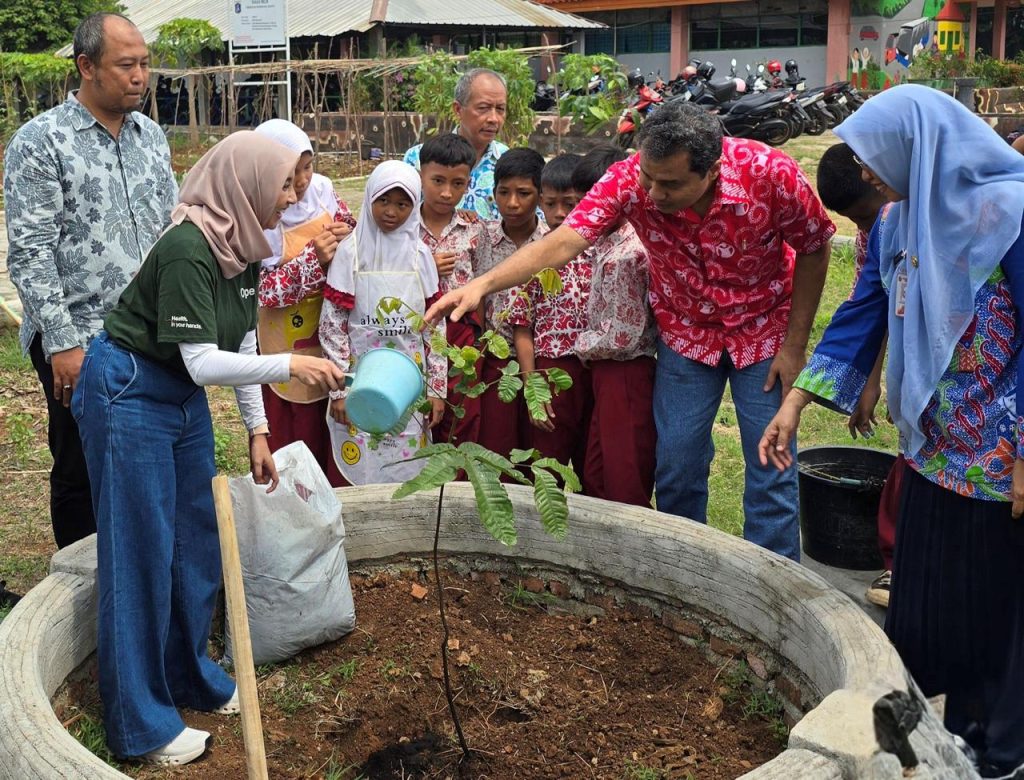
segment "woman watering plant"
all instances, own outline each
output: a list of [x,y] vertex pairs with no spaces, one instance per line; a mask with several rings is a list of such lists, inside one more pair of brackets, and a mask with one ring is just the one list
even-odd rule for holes
[[305,385],[337,390],[344,378],[329,360],[296,354],[256,355],[257,291],[261,261],[272,253],[263,231],[272,228],[296,198],[291,181],[300,154],[262,136],[246,130],[227,137],[204,155],[186,178],[169,228],[160,238],[110,314],[86,356],[71,407],[81,431],[97,520],[99,603],[98,632],[99,679],[108,745],[117,755],[173,765],[187,763],[203,753],[209,733],[184,727],[178,708],[238,713],[236,684],[205,652],[221,570],[211,483],[215,473],[213,432],[204,384],[235,386],[239,409],[250,434],[250,461],[255,482],[276,487],[277,474],[267,441],[268,432],[259,385],[296,378]]
[[946,694],[945,723],[976,761],[983,777],[1021,776],[1024,763],[1024,580],[1019,576],[1024,544],[1024,401],[1019,395],[1024,297],[1024,159],[958,102],[937,91],[919,86],[900,86],[874,97],[835,131],[853,150],[865,178],[895,205],[872,228],[866,264],[852,298],[840,306],[816,350],[760,442],[761,462],[783,469],[793,466],[787,445],[796,431],[802,409],[814,399],[852,413],[888,327],[887,401],[909,469],[902,485],[891,598],[885,629],[925,695]]

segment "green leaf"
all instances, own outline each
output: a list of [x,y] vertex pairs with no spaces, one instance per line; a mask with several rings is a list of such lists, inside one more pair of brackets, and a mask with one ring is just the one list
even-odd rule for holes
[[511,353],[511,349],[506,339],[502,336],[498,334],[494,334],[485,340],[487,350],[496,357],[500,359],[505,359],[509,357]]
[[517,375],[520,373],[520,366],[518,362],[514,360],[510,361],[502,368],[500,373],[504,376]]
[[476,382],[478,383],[468,386],[463,392],[466,398],[476,398],[482,395],[488,389],[488,384],[484,382]]
[[423,331],[426,326],[426,321],[419,313],[412,311],[405,316],[408,321],[411,329],[417,332]]
[[581,489],[581,483],[573,468],[569,465],[563,464],[552,458],[540,458],[532,464],[532,468],[545,468],[555,472],[561,477],[566,487],[566,490],[570,492],[579,492]]
[[448,452],[433,455],[418,475],[400,485],[393,494],[392,498],[397,500],[417,492],[433,489],[456,479],[460,466],[458,454],[454,452]]
[[558,272],[551,268],[544,268],[533,276],[539,281],[545,296],[557,295],[563,291],[563,282]]
[[464,407],[457,405],[450,407],[451,411],[455,418],[459,419],[463,419],[465,417],[466,411]]
[[535,449],[513,449],[510,453],[509,458],[513,463],[518,464],[533,460],[539,457],[540,455],[539,451]]
[[444,332],[442,328],[434,328],[430,334],[429,344],[432,351],[441,354],[445,353],[449,346]]
[[472,346],[465,346],[461,348],[461,354],[463,358],[468,365],[473,365],[480,359],[481,355],[480,351],[476,348]]
[[458,447],[459,451],[467,458],[472,458],[485,463],[523,484],[530,484],[528,479],[518,470],[512,461],[474,442],[463,442]]
[[546,369],[548,383],[549,382],[554,385],[557,391],[563,391],[572,387],[573,383],[572,377],[564,370],[560,368],[555,367]]
[[547,533],[559,540],[565,539],[567,531],[568,508],[565,493],[560,489],[554,476],[547,471],[533,466],[534,484],[534,501],[539,513],[542,526]]
[[434,444],[430,444],[420,448],[407,460],[414,460],[426,458],[430,458],[450,453],[457,454],[457,448],[453,444],[446,442],[442,442]]
[[517,540],[512,503],[504,486],[499,480],[499,472],[487,464],[471,458],[465,458],[464,469],[473,489],[481,522],[494,539],[507,546],[514,545]]
[[544,405],[551,403],[552,395],[550,387],[545,376],[541,373],[531,372],[525,378],[524,395],[529,413],[534,420],[543,421],[548,420],[548,414]]
[[509,403],[514,401],[523,387],[523,380],[518,376],[503,373],[498,382],[498,392],[499,398],[502,402]]

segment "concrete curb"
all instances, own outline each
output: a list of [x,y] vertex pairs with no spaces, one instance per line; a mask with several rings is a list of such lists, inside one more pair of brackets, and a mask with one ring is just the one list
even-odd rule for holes
[[[775,780],[794,777],[824,779],[903,776],[894,755],[879,752],[873,733],[871,706],[880,695],[909,687],[902,664],[880,629],[847,598],[807,569],[714,529],[657,512],[572,495],[568,538],[560,543],[542,532],[529,490],[515,485],[510,490],[519,524],[519,542],[515,548],[503,547],[488,535],[477,518],[472,487],[463,483],[446,487],[441,546],[448,555],[508,557],[532,566],[567,568],[644,593],[660,595],[695,607],[755,637],[794,666],[808,684],[815,708],[792,729],[789,748],[774,760],[744,775],[751,780]],[[95,650],[95,538],[91,537],[54,555],[50,576],[30,592],[0,625],[0,777],[105,779],[123,777],[87,751],[60,726],[49,700],[68,674]],[[436,492],[391,502],[394,485],[341,489],[349,565],[364,565],[401,556],[427,556],[432,548]],[[930,708],[910,740],[921,761],[915,778],[975,776]]]

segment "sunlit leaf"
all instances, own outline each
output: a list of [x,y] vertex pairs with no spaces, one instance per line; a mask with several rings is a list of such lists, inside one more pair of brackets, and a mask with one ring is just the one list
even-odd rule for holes
[[545,405],[550,403],[552,399],[551,389],[544,375],[536,372],[531,372],[525,376],[524,395],[529,413],[532,418],[539,421],[544,421],[548,419],[548,415]]
[[498,334],[494,334],[493,336],[485,341],[487,350],[496,357],[500,359],[506,359],[511,355],[511,350],[507,340],[502,336]]
[[547,533],[560,540],[566,536],[567,530],[568,507],[565,494],[558,485],[554,476],[547,471],[538,468],[534,465],[532,469],[534,477],[534,499],[540,518],[542,526]]
[[498,381],[498,394],[499,398],[502,402],[509,403],[514,401],[523,387],[523,380],[514,374],[503,374]]
[[558,391],[563,391],[572,387],[573,383],[572,377],[564,370],[556,367],[546,369],[548,381],[556,387]]
[[513,506],[505,488],[499,478],[499,472],[489,465],[470,458],[465,458],[464,469],[473,488],[476,502],[481,521],[488,532],[498,541],[507,546],[516,545],[517,537],[515,526]]
[[482,395],[488,389],[488,384],[484,382],[478,382],[467,387],[463,392],[466,398],[476,398]]
[[431,331],[429,343],[432,351],[441,354],[445,352],[449,345],[442,328],[435,328]]
[[537,458],[540,454],[538,450],[534,449],[517,449],[519,448],[511,450],[509,458],[513,463],[520,464]]
[[558,272],[551,268],[546,268],[533,275],[540,283],[545,296],[557,295],[563,291],[563,284],[562,279]]
[[562,479],[568,492],[579,492],[581,489],[581,484],[579,479],[573,468],[569,465],[563,464],[552,458],[540,458],[532,464],[534,468],[547,468],[559,475]]
[[487,464],[523,484],[530,484],[529,480],[518,470],[512,461],[474,442],[463,442],[459,447],[460,453],[469,458],[474,458]]
[[456,479],[460,465],[458,452],[448,452],[441,454],[434,454],[428,461],[421,472],[416,476],[400,485],[393,494],[392,498],[397,500],[417,492],[433,489]]

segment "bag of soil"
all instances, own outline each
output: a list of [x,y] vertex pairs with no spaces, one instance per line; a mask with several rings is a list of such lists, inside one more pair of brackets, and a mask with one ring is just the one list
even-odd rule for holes
[[[286,660],[305,648],[334,640],[352,631],[355,625],[355,613],[344,548],[345,535],[341,504],[307,445],[297,441],[273,453],[280,480],[276,491],[267,495],[267,486],[255,484],[250,475],[229,480],[237,531],[254,662],[258,665]],[[230,630],[226,632],[226,659],[233,657]]]

